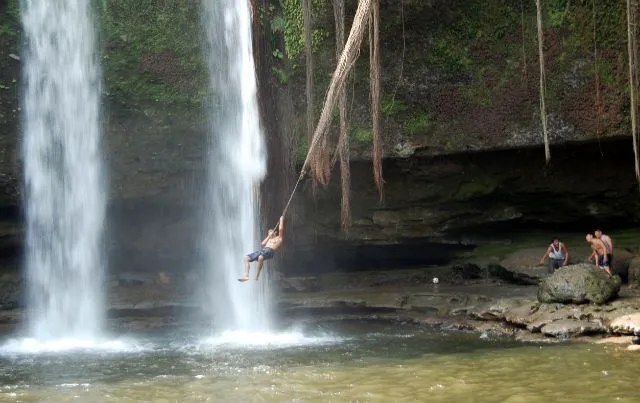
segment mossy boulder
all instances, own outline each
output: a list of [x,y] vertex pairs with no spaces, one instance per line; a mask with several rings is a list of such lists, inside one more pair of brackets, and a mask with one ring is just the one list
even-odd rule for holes
[[603,304],[608,301],[614,299],[618,294],[621,284],[621,279],[618,275],[610,276],[605,272],[594,266],[589,264],[578,264],[566,266],[556,271],[550,276],[543,280],[539,285],[537,296],[540,302],[549,303],[559,302],[560,303],[571,303],[578,304],[591,302],[597,304]]
[[630,287],[636,288],[640,288],[640,256],[634,256],[631,260],[629,264],[628,271],[628,282]]

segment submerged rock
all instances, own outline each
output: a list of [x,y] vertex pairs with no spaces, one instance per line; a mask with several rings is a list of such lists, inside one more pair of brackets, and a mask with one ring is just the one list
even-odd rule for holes
[[542,327],[540,332],[548,336],[559,337],[563,338],[585,334],[602,333],[606,332],[606,328],[600,323],[571,319],[565,319],[552,322]]
[[621,279],[618,275],[610,276],[603,271],[590,264],[578,264],[563,267],[544,280],[539,284],[537,296],[540,302],[549,303],[557,302],[562,303],[574,303],[578,304],[590,302],[597,304],[603,304],[617,296],[621,285]]

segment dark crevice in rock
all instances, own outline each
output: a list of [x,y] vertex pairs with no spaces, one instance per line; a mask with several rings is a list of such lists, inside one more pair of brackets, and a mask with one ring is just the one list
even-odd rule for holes
[[379,314],[396,313],[398,310],[394,308],[384,307],[374,307],[364,306],[360,307],[356,306],[345,306],[337,307],[311,307],[310,308],[300,307],[290,310],[283,311],[283,316],[290,318],[296,318],[328,316],[351,315],[359,315],[366,316]]
[[134,308],[114,309],[109,309],[107,312],[107,318],[138,317],[185,317],[192,316],[198,313],[199,309],[194,307],[178,306],[160,306],[158,307],[142,308],[138,309]]

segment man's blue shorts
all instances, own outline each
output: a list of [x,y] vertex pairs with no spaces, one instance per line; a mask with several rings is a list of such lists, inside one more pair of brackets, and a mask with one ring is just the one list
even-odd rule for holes
[[609,256],[607,256],[607,262],[604,262],[604,255],[598,255],[598,265],[601,267],[609,266]]
[[260,256],[262,256],[264,260],[268,260],[274,257],[274,251],[272,248],[266,247],[258,251],[256,251],[247,255],[249,257],[249,261],[252,262],[257,261]]

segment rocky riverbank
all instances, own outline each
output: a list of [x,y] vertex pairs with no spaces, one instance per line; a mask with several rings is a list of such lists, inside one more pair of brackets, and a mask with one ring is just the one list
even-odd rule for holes
[[[640,289],[634,284],[620,286],[618,275],[609,280],[607,275],[583,263],[564,268],[552,278],[547,275],[545,267],[532,261],[542,250],[526,249],[514,253],[497,263],[491,259],[449,266],[429,267],[395,270],[324,274],[304,277],[284,277],[270,271],[268,278],[277,290],[274,309],[279,322],[284,326],[295,324],[355,320],[380,320],[453,330],[477,331],[487,335],[508,335],[522,341],[549,342],[568,340],[599,342],[611,340],[630,344],[630,339],[619,336],[640,335]],[[198,278],[192,275],[178,276],[122,273],[111,277],[106,285],[108,296],[108,319],[110,328],[119,331],[192,326],[203,319],[202,308],[197,302]],[[6,274],[0,278],[0,330],[13,331],[23,322],[22,281],[17,271],[12,275]],[[629,254],[619,253],[617,272],[635,273],[634,261]],[[604,298],[580,289],[602,281],[611,283]],[[582,303],[539,302],[566,297],[572,278],[577,278],[573,292]]]
[[[450,268],[449,276],[435,284],[432,279],[442,273],[442,268],[415,270],[413,274],[405,273],[394,275],[374,273],[335,275],[330,278],[293,278],[285,280],[299,289],[283,294],[278,305],[279,310],[290,322],[359,319],[383,319],[441,327],[445,329],[475,330],[485,333],[507,334],[524,341],[555,341],[573,339],[596,341],[608,336],[637,334],[640,330],[640,291],[625,285],[621,288],[617,299],[600,305],[584,304],[540,303],[537,298],[538,286],[525,283],[534,279],[531,275],[524,282],[518,273],[504,268],[499,272],[486,271],[486,277],[480,278],[474,273],[477,266],[468,265]],[[544,277],[545,268],[538,267],[539,274]]]

